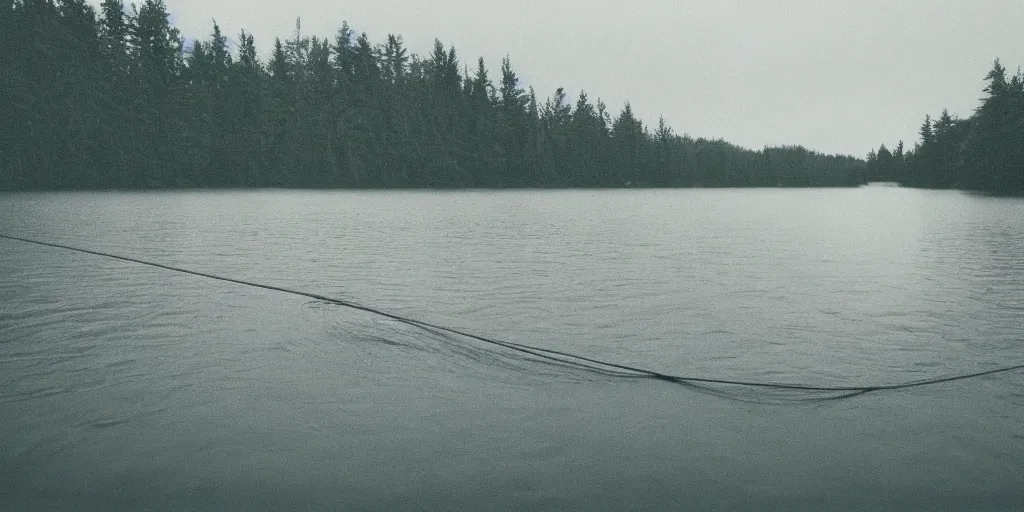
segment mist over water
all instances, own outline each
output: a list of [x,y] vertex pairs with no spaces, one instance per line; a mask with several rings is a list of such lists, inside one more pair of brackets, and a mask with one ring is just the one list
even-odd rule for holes
[[[445,336],[317,301],[55,249],[0,239],[0,490],[0,509],[432,510],[841,509],[1014,510],[1024,504],[1024,377],[1020,372],[937,386],[825,402],[809,396],[723,388],[704,390],[646,380],[624,379],[553,365],[454,336]],[[738,190],[429,192],[241,192],[0,194],[0,232],[327,295],[497,338],[680,375],[832,385],[884,384],[979,371],[1024,362],[1024,201],[920,190],[870,188],[843,190]]]

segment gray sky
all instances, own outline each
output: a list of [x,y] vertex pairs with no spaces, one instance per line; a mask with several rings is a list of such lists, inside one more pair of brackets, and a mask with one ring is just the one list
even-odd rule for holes
[[799,144],[821,151],[862,155],[883,141],[890,147],[902,138],[910,148],[925,114],[936,114],[947,106],[953,114],[968,117],[982,95],[983,79],[996,56],[1012,71],[1024,63],[1024,3],[1020,0],[939,0],[887,1],[865,0],[650,1],[641,2],[598,0],[582,3],[529,0],[490,2],[479,0],[292,0],[284,2],[241,0],[164,0],[185,37],[208,37],[213,17],[229,35],[243,28],[255,34],[257,44],[266,52],[275,36],[286,37],[292,33],[297,16],[302,18],[303,34],[333,36],[343,20],[378,44],[390,33],[401,35],[412,52],[427,54],[435,37],[455,46],[464,62],[472,64],[482,55],[495,79],[503,56],[509,54],[516,70],[544,99],[560,85],[574,95],[583,88],[592,99],[602,98],[615,113],[627,99],[648,124],[653,125],[660,113],[680,133],[724,139],[754,149],[769,144]]

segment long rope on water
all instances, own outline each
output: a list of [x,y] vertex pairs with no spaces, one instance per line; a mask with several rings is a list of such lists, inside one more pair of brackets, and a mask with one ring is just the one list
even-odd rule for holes
[[437,324],[398,315],[360,304],[323,295],[196,271],[119,255],[53,243],[0,234],[0,238],[56,248],[139,264],[185,274],[310,298],[383,317],[411,326],[461,336],[562,364],[567,364],[614,376],[647,378],[687,385],[710,384],[788,390],[827,392],[840,392],[847,396],[854,396],[884,390],[899,390],[964,380],[1024,369],[1024,364],[1010,366],[972,373],[893,384],[861,386],[827,386],[787,383],[763,382],[714,378],[678,376],[647,369],[598,360],[562,351],[538,347],[492,338]]

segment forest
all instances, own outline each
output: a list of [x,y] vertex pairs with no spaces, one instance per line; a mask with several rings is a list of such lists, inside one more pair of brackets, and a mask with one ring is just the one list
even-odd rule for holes
[[952,117],[946,109],[936,118],[927,115],[919,131],[920,139],[911,150],[907,150],[901,140],[891,151],[883,144],[877,150],[870,150],[867,159],[867,172],[869,180],[897,182],[905,186],[926,188],[974,190],[998,194],[1015,195],[1024,194],[1024,74],[1019,70],[1011,77],[998,58],[985,78],[986,84],[980,105],[968,119]]
[[618,112],[583,92],[571,99],[562,87],[542,99],[532,88],[524,88],[508,57],[495,72],[481,59],[469,62],[437,40],[428,55],[412,54],[397,34],[375,43],[343,22],[333,38],[303,35],[300,23],[288,38],[274,40],[272,54],[262,60],[253,34],[242,31],[231,42],[214,21],[209,37],[188,42],[171,23],[163,0],[147,0],[127,8],[120,0],[104,0],[97,10],[83,0],[5,0],[0,11],[0,139],[0,190],[293,187],[297,188],[392,188],[857,186],[865,179],[866,162],[856,157],[824,155],[798,146],[746,149],[724,141],[677,134],[662,118],[655,127],[646,127],[627,102]]

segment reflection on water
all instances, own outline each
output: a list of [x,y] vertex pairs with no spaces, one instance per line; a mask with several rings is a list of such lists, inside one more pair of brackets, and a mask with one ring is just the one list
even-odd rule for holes
[[[619,379],[548,364],[321,302],[26,244],[0,240],[0,489],[0,509],[19,509],[521,509],[577,510],[666,509],[1014,509],[1024,501],[1024,381],[1019,373],[842,401],[783,404],[764,391],[718,389],[741,402],[666,383]],[[1021,361],[1024,314],[1024,202],[952,193],[868,187],[856,190],[477,192],[289,192],[116,194],[29,194],[0,196],[0,232],[118,253],[203,271],[320,293],[488,335],[676,374],[826,384],[878,384],[984,370]]]

